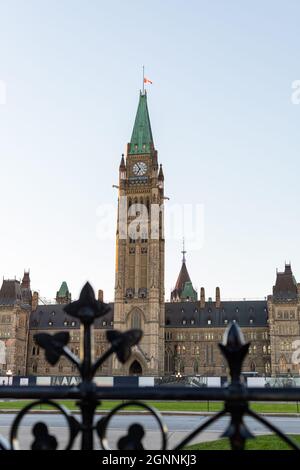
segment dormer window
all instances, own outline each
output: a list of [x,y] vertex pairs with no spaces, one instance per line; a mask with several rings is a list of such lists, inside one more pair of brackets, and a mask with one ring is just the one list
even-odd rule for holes
[[186,320],[184,318],[182,321],[183,326],[184,325],[186,325]]
[[207,322],[208,325],[211,325],[211,319],[208,319]]
[[228,323],[228,319],[224,319],[224,324],[227,325]]
[[53,324],[54,323],[50,320],[48,323],[49,326],[52,326]]

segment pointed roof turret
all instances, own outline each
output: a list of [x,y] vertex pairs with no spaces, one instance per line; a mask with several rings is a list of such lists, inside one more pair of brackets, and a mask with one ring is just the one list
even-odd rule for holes
[[152,133],[149,115],[147,103],[147,96],[146,91],[144,93],[140,92],[139,102],[136,116],[133,130],[130,142],[128,148],[128,154],[150,153],[154,146]]
[[62,304],[71,302],[71,294],[68,288],[67,282],[63,281],[58,292],[57,293],[56,298],[56,302]]
[[189,282],[190,284],[191,280],[186,266],[185,259],[184,261],[183,259],[182,264],[177,280],[175,287],[175,288],[172,293],[178,293],[178,294],[180,298],[181,293],[183,290],[186,282]]
[[3,282],[0,291],[0,305],[15,305],[22,302],[22,294],[21,289],[20,282],[16,280],[7,280],[3,279]]
[[295,301],[298,297],[298,292],[297,283],[292,271],[291,264],[285,264],[285,268],[284,272],[277,272],[276,277],[276,282],[274,287],[273,285],[273,299],[276,301]]
[[182,264],[177,280],[174,290],[171,293],[171,301],[197,300],[197,293],[194,289],[187,269],[186,264],[186,260],[185,256],[186,252],[184,246],[184,241],[183,244],[183,248],[182,253],[183,255]]

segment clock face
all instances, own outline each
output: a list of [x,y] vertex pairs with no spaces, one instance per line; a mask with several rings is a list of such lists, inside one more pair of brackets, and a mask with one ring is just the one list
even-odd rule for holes
[[144,176],[147,171],[147,167],[146,163],[142,162],[138,162],[133,165],[133,173],[137,176]]

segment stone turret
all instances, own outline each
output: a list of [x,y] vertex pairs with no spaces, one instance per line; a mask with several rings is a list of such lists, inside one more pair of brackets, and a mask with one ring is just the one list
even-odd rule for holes
[[220,290],[220,288],[218,287],[216,287],[216,308],[218,308],[218,310],[221,306]]
[[22,301],[26,304],[31,305],[32,299],[32,294],[30,286],[30,272],[28,271],[24,271],[23,279],[22,280],[21,285]]
[[204,287],[201,287],[200,298],[200,308],[203,308],[201,309],[205,308],[205,291]]
[[34,311],[38,308],[39,300],[39,296],[38,292],[34,291],[32,295],[32,311]]
[[98,292],[98,301],[103,302],[104,295],[103,290],[99,289]]
[[66,282],[64,282],[66,281],[62,282],[61,286],[56,296],[56,302],[59,304],[67,304],[71,302],[71,294],[69,290]]

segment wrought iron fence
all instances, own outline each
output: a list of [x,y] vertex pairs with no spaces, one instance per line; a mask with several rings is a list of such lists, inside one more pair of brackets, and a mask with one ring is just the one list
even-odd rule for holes
[[[108,305],[95,299],[93,288],[87,283],[82,290],[79,300],[73,302],[65,307],[65,311],[70,315],[80,320],[83,327],[83,357],[82,361],[71,352],[67,345],[69,341],[69,332],[62,332],[51,335],[44,333],[36,334],[35,339],[38,345],[44,349],[47,361],[54,366],[63,355],[77,368],[81,377],[81,382],[76,386],[35,386],[21,387],[9,386],[0,388],[0,398],[33,399],[31,403],[25,406],[16,416],[11,427],[9,440],[0,438],[0,449],[11,450],[19,449],[18,435],[21,421],[31,410],[42,405],[50,405],[65,417],[68,425],[69,439],[65,449],[72,449],[75,439],[81,435],[81,449],[90,450],[95,447],[94,438],[99,439],[101,446],[104,450],[109,450],[107,434],[111,420],[118,412],[133,405],[149,413],[157,422],[161,436],[161,450],[168,450],[168,431],[160,414],[143,400],[171,400],[196,401],[211,400],[223,402],[224,406],[222,410],[214,414],[189,433],[173,450],[183,449],[198,435],[223,416],[229,415],[230,420],[222,436],[229,438],[232,450],[244,450],[247,439],[255,438],[243,420],[247,416],[252,417],[278,436],[295,450],[300,450],[296,443],[266,419],[250,409],[249,403],[256,401],[300,401],[300,391],[296,388],[247,388],[241,376],[242,364],[248,352],[250,343],[245,343],[241,330],[236,323],[229,325],[224,334],[223,343],[219,345],[221,352],[228,364],[231,381],[226,387],[218,388],[213,387],[203,388],[177,387],[132,387],[128,388],[112,387],[99,387],[92,381],[97,370],[114,352],[121,363],[125,363],[131,355],[131,348],[140,342],[142,331],[135,329],[124,332],[113,330],[107,332],[107,337],[110,347],[99,359],[92,363],[91,328],[95,319],[106,314],[109,309]],[[32,426],[33,441],[30,447],[34,450],[55,450],[59,446],[55,436],[50,434],[48,425],[41,420]],[[140,422],[129,426],[126,435],[118,440],[118,450],[144,450],[145,429]],[[97,420],[96,409],[103,399],[122,400],[114,409]],[[75,399],[81,413],[80,420],[56,400]]]

